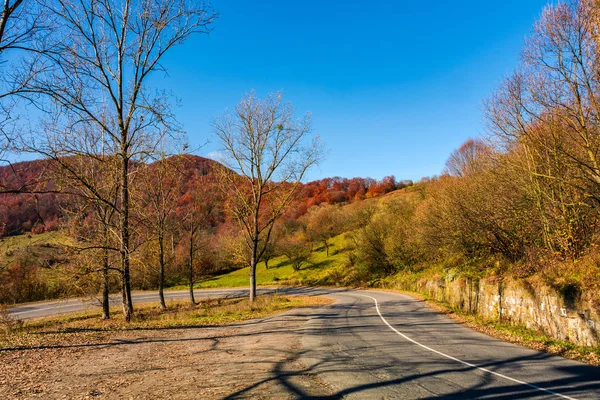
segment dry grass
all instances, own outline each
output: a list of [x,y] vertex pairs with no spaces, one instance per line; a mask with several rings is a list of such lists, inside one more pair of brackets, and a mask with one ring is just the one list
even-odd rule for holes
[[10,315],[8,306],[4,304],[0,304],[0,335],[9,335],[15,332],[21,331],[23,326],[23,322],[19,319],[17,319]]
[[161,312],[157,303],[137,304],[133,320],[127,324],[119,310],[113,309],[110,320],[102,320],[100,310],[92,310],[33,320],[25,322],[19,330],[6,331],[0,334],[0,349],[62,346],[95,342],[109,341],[117,334],[122,331],[175,329],[222,325],[254,319],[262,318],[291,309],[328,304],[333,300],[321,297],[301,296],[260,296],[253,305],[246,299],[215,299],[207,300],[195,305],[183,301],[169,302],[167,310]]

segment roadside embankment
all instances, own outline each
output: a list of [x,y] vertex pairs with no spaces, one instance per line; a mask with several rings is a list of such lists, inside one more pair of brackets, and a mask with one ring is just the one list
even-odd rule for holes
[[555,339],[566,341],[582,346],[600,346],[600,311],[594,301],[591,293],[580,293],[574,290],[559,291],[539,282],[524,280],[458,278],[424,278],[414,282],[398,282],[396,288],[420,293],[463,311],[476,314],[483,318],[521,326],[540,331]]

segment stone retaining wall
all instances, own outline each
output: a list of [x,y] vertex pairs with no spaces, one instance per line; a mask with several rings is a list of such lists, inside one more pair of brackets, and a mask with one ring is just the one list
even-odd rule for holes
[[415,288],[404,288],[423,293],[440,301],[444,301],[463,310],[476,313],[483,317],[526,326],[532,329],[537,329],[554,338],[585,346],[600,346],[600,319],[599,310],[595,309],[589,296],[573,293],[561,293],[549,287],[534,287],[525,281],[497,282],[459,278],[454,280],[446,279],[428,280],[420,281]]

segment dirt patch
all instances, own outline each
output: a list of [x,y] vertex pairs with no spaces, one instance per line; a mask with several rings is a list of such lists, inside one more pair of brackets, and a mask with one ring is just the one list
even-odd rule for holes
[[298,309],[263,319],[218,327],[178,329],[153,329],[103,333],[96,340],[70,344],[62,347],[0,351],[0,398],[15,399],[35,398],[52,399],[89,399],[93,398],[154,399],[160,398],[181,399],[200,398],[205,399],[228,398],[296,398],[300,389],[303,396],[328,396],[332,390],[316,376],[304,371],[304,365],[299,361],[303,328],[311,309]]

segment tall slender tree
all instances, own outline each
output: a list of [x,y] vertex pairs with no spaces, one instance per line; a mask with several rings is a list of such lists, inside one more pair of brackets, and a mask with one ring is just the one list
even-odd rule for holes
[[168,254],[167,247],[167,239],[174,236],[175,226],[174,218],[179,195],[177,182],[183,178],[182,167],[183,160],[176,156],[169,157],[164,153],[160,153],[160,159],[144,168],[141,172],[142,178],[140,184],[140,206],[138,210],[140,214],[139,218],[149,239],[149,243],[155,243],[157,247],[157,258],[159,273],[159,300],[161,309],[167,309],[164,296],[165,270],[168,263],[173,256]]
[[[36,69],[30,59],[40,52],[35,43],[41,41],[49,26],[49,21],[47,16],[40,12],[40,8],[35,0],[5,0],[0,7],[0,164],[8,162],[8,154],[13,146],[15,132],[18,128],[15,124],[18,118],[14,111],[17,99],[26,92],[26,86],[36,74]],[[4,187],[0,182],[0,192],[18,192],[24,189],[23,187]]]
[[40,107],[48,113],[53,122],[44,127],[33,146],[37,150],[56,159],[91,153],[79,139],[82,131],[91,132],[101,136],[102,148],[120,160],[118,184],[120,192],[118,202],[104,202],[115,208],[119,224],[119,247],[122,275],[123,309],[125,319],[129,322],[133,310],[130,276],[131,238],[131,195],[132,165],[137,162],[144,162],[165,136],[179,134],[179,127],[174,118],[168,97],[151,89],[149,78],[153,72],[165,70],[161,62],[167,52],[196,33],[207,33],[215,15],[209,6],[199,1],[179,0],[40,0],[43,12],[57,22],[48,41],[52,49],[40,62],[40,73],[27,85],[29,93],[41,96]]
[[224,156],[223,163],[228,167],[222,169],[220,175],[221,187],[229,198],[229,211],[239,223],[251,254],[249,262],[250,268],[250,302],[256,299],[256,265],[262,257],[269,242],[274,222],[281,216],[293,197],[307,170],[318,162],[322,156],[321,145],[317,135],[310,140],[310,115],[298,119],[294,119],[294,111],[290,103],[283,101],[281,93],[270,94],[266,99],[260,101],[253,92],[244,97],[234,110],[214,122],[214,129],[221,145]]

